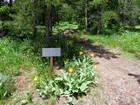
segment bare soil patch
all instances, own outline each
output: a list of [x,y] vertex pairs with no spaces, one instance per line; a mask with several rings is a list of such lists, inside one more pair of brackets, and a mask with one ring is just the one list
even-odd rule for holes
[[[21,73],[17,76],[13,77],[15,78],[16,86],[16,90],[12,95],[10,99],[8,99],[8,101],[3,105],[46,105],[46,104],[40,96],[38,91],[36,89],[33,84],[33,80],[30,78],[29,77],[36,72],[34,68],[32,68],[32,71],[22,70],[21,69]],[[25,91],[26,93],[26,91],[30,93],[32,98],[32,102],[28,103],[30,102],[27,102],[27,100],[24,94]],[[30,84],[30,88],[29,86]]]

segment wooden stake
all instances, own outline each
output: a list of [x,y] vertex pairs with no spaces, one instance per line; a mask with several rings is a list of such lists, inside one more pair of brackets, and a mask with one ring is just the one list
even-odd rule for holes
[[50,57],[50,78],[52,79],[53,66],[53,57]]

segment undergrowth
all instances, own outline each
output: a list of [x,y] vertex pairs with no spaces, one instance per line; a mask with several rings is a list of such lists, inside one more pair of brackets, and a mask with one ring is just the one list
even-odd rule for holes
[[[19,40],[21,39],[13,40],[15,39],[5,37],[0,39],[0,76],[1,74],[0,81],[0,100],[3,99],[4,99],[10,96],[10,93],[11,95],[14,89],[15,91],[15,82],[14,77],[21,74],[22,72],[27,71],[31,71],[33,68],[38,71],[38,75],[44,74],[48,74],[48,62],[41,58],[41,54],[39,52],[41,51],[35,52],[34,48],[36,48],[33,46],[35,42],[34,42],[30,40],[24,39],[26,40]],[[10,81],[9,83],[9,79],[10,77]]]
[[[51,38],[51,47],[60,47],[61,49],[61,57],[55,58],[54,59],[54,66],[64,67],[66,71],[62,76],[58,76],[53,74],[53,80],[50,80],[49,75],[49,59],[43,58],[41,56],[41,49],[44,45],[43,44],[40,40],[36,41],[37,40],[18,39],[14,39],[6,37],[0,39],[0,63],[1,61],[0,69],[0,73],[5,76],[12,79],[11,85],[6,85],[8,80],[7,81],[2,83],[0,80],[0,85],[4,87],[0,88],[1,93],[0,95],[0,99],[5,99],[11,95],[15,86],[14,77],[26,71],[36,70],[37,73],[31,77],[31,79],[35,78],[34,79],[36,87],[40,89],[41,95],[43,97],[48,97],[52,95],[56,96],[57,95],[63,95],[67,98],[70,103],[72,102],[72,97],[76,94],[87,93],[88,90],[90,86],[94,83],[96,83],[95,79],[96,77],[93,65],[93,63],[90,57],[84,54],[83,49],[82,47],[77,45],[77,37],[73,36],[68,36],[58,35]],[[51,86],[54,90],[50,90]],[[65,63],[68,62],[67,64]]]
[[66,72],[64,72],[61,76],[57,76],[57,74],[52,80],[46,81],[45,81],[40,78],[35,78],[35,82],[34,80],[35,85],[39,90],[40,91],[40,95],[44,98],[50,98],[51,96],[60,97],[58,96],[63,95],[67,100],[70,105],[74,104],[73,99],[73,97],[79,96],[80,95],[87,94],[89,90],[89,87],[94,86],[97,84],[96,74],[95,69],[95,67],[92,60],[90,56],[86,55],[81,53],[81,57],[77,58],[74,57],[71,61],[65,61],[65,66]]

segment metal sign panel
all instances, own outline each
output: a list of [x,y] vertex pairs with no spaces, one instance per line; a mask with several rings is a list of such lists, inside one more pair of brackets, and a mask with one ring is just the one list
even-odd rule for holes
[[61,48],[42,48],[42,57],[54,57],[61,56]]

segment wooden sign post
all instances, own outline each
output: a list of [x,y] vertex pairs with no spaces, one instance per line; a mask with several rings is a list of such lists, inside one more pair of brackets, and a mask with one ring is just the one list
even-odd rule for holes
[[52,79],[53,65],[53,57],[56,57],[61,56],[61,48],[42,48],[42,57],[50,57],[50,78]]

